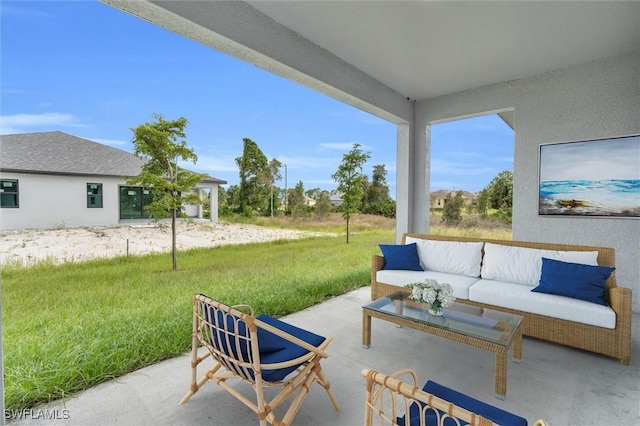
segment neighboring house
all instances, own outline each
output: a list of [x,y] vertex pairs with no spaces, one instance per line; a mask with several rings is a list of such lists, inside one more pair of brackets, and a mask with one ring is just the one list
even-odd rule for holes
[[306,195],[304,197],[304,204],[307,206],[315,206],[316,202],[316,200]]
[[[143,207],[152,200],[149,189],[127,185],[125,177],[138,175],[145,161],[130,153],[61,132],[50,132],[4,135],[0,136],[0,229],[44,228],[117,225],[123,221],[138,220],[149,223],[148,213]],[[210,177],[201,182],[194,190],[204,197],[206,191],[210,193],[211,222],[217,221],[218,186],[227,183],[222,180]],[[196,218],[203,218],[203,207],[198,205],[188,205],[184,208],[187,215]]]
[[[433,209],[443,209],[447,202],[449,196],[452,200],[456,195],[458,191],[450,190],[440,190],[431,192],[430,199],[430,207]],[[462,191],[463,206],[466,207],[473,204],[477,198],[477,194],[472,193],[468,191]]]
[[342,193],[336,193],[338,194],[333,194],[329,196],[329,199],[333,206],[338,207],[342,205],[343,204]]

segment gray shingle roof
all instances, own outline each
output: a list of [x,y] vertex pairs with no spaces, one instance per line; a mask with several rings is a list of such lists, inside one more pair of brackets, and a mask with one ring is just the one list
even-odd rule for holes
[[[0,171],[9,172],[96,176],[109,176],[113,177],[134,176],[139,173],[144,161],[131,153],[58,131],[50,132],[32,133],[5,135],[0,136]],[[223,184],[227,182],[216,178],[210,177],[203,182]]]

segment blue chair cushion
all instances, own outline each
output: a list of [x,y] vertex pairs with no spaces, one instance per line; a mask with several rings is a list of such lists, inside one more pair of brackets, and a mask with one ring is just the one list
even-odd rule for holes
[[[241,355],[242,360],[248,360],[251,346],[247,340],[241,338],[237,343],[234,334],[237,326],[237,331],[240,336],[248,336],[246,329],[246,323],[238,317],[225,312],[215,307],[210,307],[209,312],[205,313],[205,319],[216,324],[221,324],[226,321],[225,327],[229,334],[215,333],[212,337],[212,345],[216,347],[224,353],[237,359]],[[258,328],[257,333],[258,335],[259,349],[261,355],[281,350],[286,347],[280,343],[282,339],[262,329]],[[211,320],[217,316],[217,322]]]
[[[432,381],[428,381],[422,389],[424,391],[440,398],[501,425],[506,426],[527,426],[527,420],[524,418],[475,399],[469,396],[441,385]],[[405,417],[398,418],[398,426],[420,425],[420,408],[414,403],[410,408],[409,415],[410,419],[408,424],[405,423]],[[437,425],[437,417],[433,409],[429,409],[426,415],[425,422],[427,426],[433,426]],[[445,426],[452,426],[457,425],[453,419],[449,418],[444,421]],[[469,423],[461,422],[461,426]],[[440,412],[441,415],[445,413]]]
[[[265,330],[261,330],[263,334],[259,334],[259,343],[262,348],[262,341],[260,336],[268,337],[271,346],[282,346],[282,349],[265,353],[261,353],[261,363],[266,364],[276,363],[288,361],[304,355],[309,351],[276,335]],[[266,315],[261,315],[256,317],[262,321],[317,347],[325,341],[325,337],[310,332]],[[299,366],[299,364],[290,367],[272,370],[263,370],[262,375],[263,379],[269,381],[278,381],[282,380]]]
[[601,305],[608,306],[605,299],[606,281],[616,268],[611,267],[597,266],[565,262],[550,259],[542,257],[542,270],[539,285],[530,291],[536,292],[559,295],[583,300]]
[[412,244],[400,245],[390,245],[380,244],[379,246],[384,257],[385,263],[383,269],[386,270],[400,270],[423,271],[423,269],[420,264],[416,243],[410,243]]
[[[240,354],[242,359],[248,360],[251,349],[250,342],[243,339],[238,342],[235,341],[234,333],[237,326],[239,335],[246,335],[246,323],[239,318],[214,307],[210,307],[208,311],[204,313],[205,319],[209,322],[220,324],[226,321],[225,329],[231,334],[224,335],[215,333],[212,337],[212,345],[229,356],[238,359]],[[295,359],[306,354],[307,350],[273,333],[258,327],[257,332],[261,364],[270,364],[283,362]],[[310,344],[317,347],[325,341],[324,337],[263,314],[256,318],[261,321],[273,326]],[[269,370],[262,370],[262,378],[267,381],[279,381],[295,370],[300,364],[285,368]],[[217,317],[217,321],[212,320]]]

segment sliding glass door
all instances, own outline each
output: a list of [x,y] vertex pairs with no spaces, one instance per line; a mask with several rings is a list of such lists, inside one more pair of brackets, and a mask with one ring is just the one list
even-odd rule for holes
[[149,218],[148,212],[144,207],[153,201],[153,196],[151,190],[139,187],[127,186],[120,186],[120,219],[134,219]]

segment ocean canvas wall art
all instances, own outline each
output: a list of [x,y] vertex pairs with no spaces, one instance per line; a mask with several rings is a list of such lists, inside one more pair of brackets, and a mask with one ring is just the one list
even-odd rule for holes
[[640,135],[606,139],[540,145],[539,172],[539,215],[597,216],[614,217],[640,218]]

